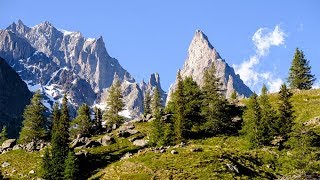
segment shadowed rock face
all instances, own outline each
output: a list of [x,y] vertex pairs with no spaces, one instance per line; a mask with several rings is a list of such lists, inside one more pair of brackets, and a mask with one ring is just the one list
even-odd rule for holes
[[8,130],[10,136],[16,136],[18,131],[19,130],[15,129],[21,125],[22,119],[22,114],[26,105],[29,104],[30,99],[32,94],[28,89],[27,85],[23,82],[17,73],[8,65],[4,59],[0,58],[0,126],[2,127],[3,125],[7,126]]
[[[0,56],[5,58],[9,65],[13,67],[23,80],[27,82],[29,86],[41,85],[44,92],[49,98],[48,102],[52,104],[55,101],[59,100],[65,92],[69,92],[70,102],[75,107],[85,103],[91,106],[96,102],[100,102],[101,93],[110,87],[116,76],[122,84],[126,107],[133,115],[137,115],[143,111],[143,96],[145,92],[135,80],[119,63],[117,59],[110,57],[107,51],[102,37],[95,39],[83,37],[80,32],[70,32],[63,30],[59,30],[47,21],[30,28],[25,25],[20,19],[18,22],[12,24],[4,30],[0,30]],[[159,77],[152,86],[160,87]]]
[[[198,84],[198,85],[202,86],[204,81],[204,73],[207,68],[211,66],[212,63],[214,63],[216,70],[216,76],[219,77],[222,83],[222,87],[220,87],[224,90],[224,94],[228,99],[234,90],[241,96],[248,97],[253,93],[243,82],[240,78],[240,76],[235,74],[234,69],[227,64],[221,57],[214,47],[210,43],[207,36],[201,31],[197,30],[192,40],[188,50],[188,55],[183,66],[181,70],[181,75],[184,79],[184,77],[191,76]],[[177,82],[175,82],[170,89],[167,101],[169,100],[172,93],[175,88]]]

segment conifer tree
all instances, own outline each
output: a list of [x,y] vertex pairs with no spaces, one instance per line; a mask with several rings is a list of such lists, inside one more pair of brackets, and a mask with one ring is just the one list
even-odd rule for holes
[[203,119],[201,115],[201,111],[202,95],[200,88],[196,82],[194,81],[192,77],[186,77],[183,81],[183,90],[184,102],[185,102],[183,106],[184,110],[185,121],[187,133],[186,134],[190,135],[190,130],[191,132],[192,127],[196,127],[197,130],[203,121]]
[[6,126],[3,126],[3,127],[0,134],[0,144],[1,144],[6,140],[8,139],[8,134]]
[[252,148],[257,146],[262,145],[261,142],[262,131],[260,130],[262,129],[261,122],[262,115],[261,114],[261,110],[260,106],[258,102],[258,97],[256,93],[254,93],[249,99],[248,104],[247,102],[247,107],[244,113],[243,117],[244,121],[244,125],[242,131],[242,132],[246,134],[247,138],[250,140]]
[[268,95],[268,91],[265,85],[263,85],[262,89],[261,94],[259,97],[259,103],[261,110],[261,127],[262,135],[260,140],[259,140],[262,144],[266,145],[270,144],[270,143],[275,135],[276,135],[276,112],[271,105]]
[[77,112],[78,116],[73,120],[72,124],[76,126],[72,128],[72,134],[73,136],[77,136],[78,134],[85,135],[89,135],[92,125],[90,114],[90,109],[88,105],[84,104],[80,106]]
[[54,108],[53,109],[53,125],[51,142],[52,150],[52,164],[53,164],[51,173],[51,177],[56,180],[57,179],[58,180],[63,179],[64,175],[65,164],[64,159],[67,157],[69,149],[69,114],[66,94],[63,99],[61,111],[61,113],[58,104],[55,104]]
[[231,123],[230,115],[228,112],[228,108],[226,99],[222,95],[220,87],[221,85],[219,78],[216,77],[216,70],[213,62],[212,65],[205,71],[204,76],[204,83],[202,88],[203,98],[201,111],[201,115],[205,118],[205,122],[202,126],[202,128],[206,133],[210,134],[214,134],[221,133],[227,130]]
[[152,122],[152,132],[150,138],[150,144],[153,145],[163,145],[163,141],[162,140],[164,133],[164,124],[161,120],[161,110],[162,108],[160,94],[158,89],[156,87],[153,94],[152,103],[151,101],[152,114],[155,119]]
[[161,116],[161,113],[162,107],[160,93],[157,87],[156,87],[153,93],[153,95],[151,103],[151,110],[153,117],[158,118],[162,117]]
[[183,81],[179,70],[178,72],[177,79],[178,80],[176,89],[173,96],[173,100],[175,108],[174,117],[174,130],[175,134],[176,142],[179,143],[185,140],[186,133],[187,129],[186,130],[185,113],[185,103],[186,103],[183,90]]
[[78,162],[76,157],[73,151],[69,151],[67,158],[65,162],[64,179],[65,180],[74,180],[78,179],[79,175],[79,171]]
[[170,122],[168,123],[164,123],[164,129],[162,141],[162,145],[164,146],[168,146],[173,145],[175,141],[174,136],[175,136],[174,132],[174,128],[172,123]]
[[292,63],[290,69],[288,81],[290,85],[291,88],[296,89],[311,89],[314,81],[315,81],[314,75],[311,74],[311,65],[310,67],[309,62],[305,57],[303,51],[296,48],[296,49]]
[[46,180],[53,180],[52,177],[52,170],[53,164],[51,164],[51,161],[50,152],[48,148],[45,148],[45,152],[43,157],[42,160],[42,178]]
[[117,79],[112,85],[108,91],[107,104],[108,108],[105,112],[103,116],[103,118],[109,125],[116,124],[121,124],[123,120],[123,117],[119,115],[119,112],[123,110],[124,108],[123,96],[121,90],[121,85],[119,81]]
[[278,133],[279,135],[284,137],[285,139],[289,137],[289,133],[292,131],[292,127],[294,124],[294,118],[295,118],[293,114],[294,112],[293,107],[290,100],[293,94],[290,91],[287,87],[286,84],[283,84],[280,89],[279,94],[279,102],[278,107],[279,117],[277,121],[277,125]]
[[94,109],[95,118],[94,116],[94,126],[97,132],[100,133],[102,130],[102,113],[100,108],[96,107]]
[[151,101],[151,97],[149,92],[146,92],[144,98],[144,110],[143,114],[146,115],[151,113],[151,106],[150,108]]
[[46,134],[45,124],[46,124],[45,112],[45,108],[41,101],[42,97],[39,91],[37,91],[33,96],[30,104],[26,106],[23,116],[24,118],[22,130],[21,129],[19,140],[20,143],[27,143],[32,141],[33,140],[37,141],[45,138]]

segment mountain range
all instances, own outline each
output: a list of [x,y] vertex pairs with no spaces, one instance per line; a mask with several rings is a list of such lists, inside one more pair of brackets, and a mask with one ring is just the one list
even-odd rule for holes
[[[50,22],[44,22],[32,27],[28,27],[20,19],[7,27],[6,29],[0,30],[0,57],[4,58],[9,65],[17,72],[23,81],[27,84],[30,91],[41,90],[45,96],[44,105],[50,110],[54,102],[61,102],[64,93],[68,94],[70,104],[74,109],[83,103],[93,106],[97,106],[105,108],[104,98],[107,94],[107,90],[111,86],[115,79],[118,79],[121,83],[125,103],[126,107],[122,114],[130,119],[140,115],[143,110],[143,98],[146,93],[152,94],[155,88],[159,88],[164,105],[167,100],[167,93],[161,88],[160,77],[157,73],[151,74],[148,82],[144,82],[138,83],[120,64],[118,60],[110,56],[106,49],[103,37],[95,38],[86,38],[79,32],[71,32],[54,27]],[[234,90],[236,91],[239,96],[246,97],[250,96],[252,92],[243,82],[240,78],[219,54],[202,31],[197,30],[192,40],[188,51],[188,55],[184,65],[181,71],[182,77],[192,76],[197,83],[201,86],[203,82],[203,73],[214,61],[217,71],[217,76],[220,77],[225,96],[229,97]],[[169,99],[175,86],[175,82],[169,90]]]

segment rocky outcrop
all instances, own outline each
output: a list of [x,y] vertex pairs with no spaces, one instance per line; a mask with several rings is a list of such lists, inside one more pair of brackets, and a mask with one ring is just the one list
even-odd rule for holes
[[22,114],[26,105],[29,104],[32,93],[28,89],[27,85],[23,82],[17,73],[8,65],[4,59],[0,58],[0,127],[5,126],[8,128],[8,132],[10,137],[14,137],[18,135],[19,130],[22,120]]
[[[204,82],[204,73],[207,68],[211,66],[212,63],[214,63],[216,70],[216,76],[219,77],[222,84],[221,88],[224,94],[227,98],[231,96],[232,92],[235,90],[239,96],[245,97],[249,97],[253,92],[244,84],[239,75],[235,74],[234,69],[228,65],[224,59],[222,59],[220,55],[213,46],[212,46],[207,37],[201,30],[197,30],[192,40],[188,50],[188,55],[183,66],[181,70],[181,76],[184,78],[190,75],[198,84],[198,85],[202,86]],[[169,94],[167,101],[169,100],[172,93],[175,88],[177,82],[175,82],[170,89]]]

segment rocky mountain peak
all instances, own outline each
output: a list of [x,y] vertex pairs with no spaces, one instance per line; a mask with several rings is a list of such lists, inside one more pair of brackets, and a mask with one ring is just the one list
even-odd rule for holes
[[[234,89],[240,96],[248,97],[253,93],[243,82],[238,75],[236,75],[233,68],[228,65],[224,59],[222,59],[217,50],[213,47],[208,38],[201,30],[196,30],[195,34],[191,42],[188,50],[188,54],[182,69],[181,70],[181,74],[182,78],[190,76],[196,81],[198,85],[202,86],[205,78],[203,78],[205,70],[209,67],[214,63],[216,70],[216,76],[219,77],[222,84],[221,89],[223,90],[225,97],[230,97],[230,96]],[[177,81],[173,85],[169,92],[168,101],[171,95],[175,88]]]
[[160,77],[158,73],[154,73],[150,75],[150,78],[148,84],[152,86],[157,86],[161,87],[160,82]]

